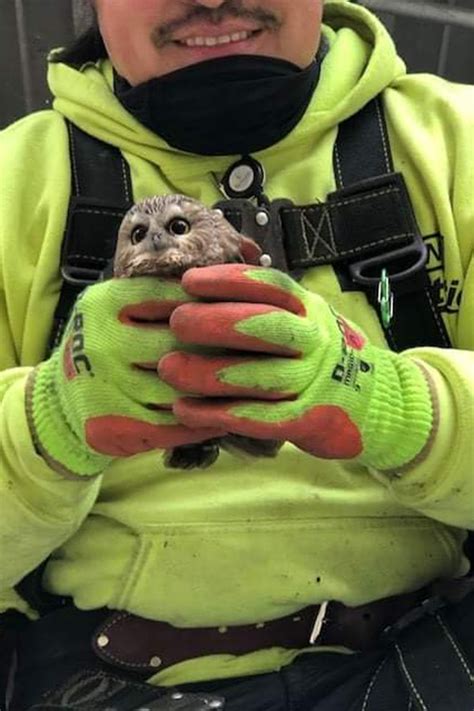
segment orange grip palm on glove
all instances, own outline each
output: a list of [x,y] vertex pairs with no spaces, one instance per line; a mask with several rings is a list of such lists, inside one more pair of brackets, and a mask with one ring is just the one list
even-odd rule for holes
[[171,316],[170,326],[179,341],[228,349],[214,356],[179,352],[168,354],[160,361],[159,372],[163,380],[181,390],[201,397],[179,399],[173,408],[180,421],[189,426],[217,427],[239,435],[290,441],[303,450],[321,458],[352,459],[379,469],[395,468],[412,461],[428,443],[434,420],[429,385],[420,366],[408,357],[371,345],[362,333],[334,311],[321,297],[304,289],[288,276],[274,270],[235,264],[193,269],[184,274],[182,285],[188,293],[212,303],[190,303],[178,307]]
[[133,279],[114,279],[88,288],[78,300],[60,345],[50,358],[33,371],[27,386],[27,408],[32,435],[38,450],[50,465],[65,474],[92,475],[99,473],[116,457],[126,457],[154,449],[165,449],[202,441],[223,434],[219,429],[191,429],[177,421],[171,409],[177,395],[176,391],[160,379],[157,373],[157,363],[164,354],[179,346],[168,326],[168,319],[175,306],[191,300],[177,282],[142,277]]

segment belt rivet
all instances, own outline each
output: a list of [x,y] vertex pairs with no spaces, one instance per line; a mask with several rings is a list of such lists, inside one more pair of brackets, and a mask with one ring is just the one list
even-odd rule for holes
[[176,692],[172,694],[171,697],[174,700],[180,700],[184,698],[184,694],[180,692]]
[[300,622],[301,621],[301,617],[297,616],[295,617],[294,617],[292,621],[296,623],[296,622]]
[[161,658],[157,656],[154,656],[150,659],[149,666],[156,668],[161,666],[162,662]]
[[103,648],[107,646],[108,645],[110,641],[109,639],[105,634],[101,634],[97,639],[97,644],[99,648]]
[[270,220],[268,212],[262,210],[256,213],[255,219],[257,224],[262,227],[268,225],[268,224]]
[[228,628],[225,626],[220,626],[218,629],[219,633],[224,634],[228,631]]
[[223,702],[218,700],[212,700],[207,704],[209,708],[214,709],[219,709],[223,707]]
[[256,628],[259,629],[260,629],[264,628],[265,624],[266,623],[258,623],[257,625],[256,623]]

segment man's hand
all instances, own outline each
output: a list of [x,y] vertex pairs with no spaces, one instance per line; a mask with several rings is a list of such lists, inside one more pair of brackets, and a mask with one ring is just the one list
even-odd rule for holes
[[102,471],[114,457],[125,457],[154,449],[165,449],[198,442],[222,434],[216,428],[193,430],[177,422],[171,408],[178,394],[157,376],[157,363],[164,354],[179,347],[168,326],[169,317],[175,306],[191,300],[177,282],[142,277],[133,279],[116,279],[92,286],[78,300],[61,344],[51,357],[34,370],[27,386],[27,409],[33,438],[39,451],[50,465],[65,474],[93,475]]
[[172,409],[184,425],[215,427],[246,436],[290,441],[303,450],[321,458],[350,459],[358,457],[361,462],[379,469],[392,469],[412,461],[427,444],[433,425],[433,412],[429,387],[421,368],[411,358],[371,345],[360,331],[331,308],[321,297],[304,289],[288,276],[275,270],[234,264],[188,270],[181,283],[189,295],[208,301],[181,305],[174,311],[170,323],[173,333],[181,342],[222,348],[216,356],[179,352],[169,354],[160,360],[159,371],[161,378],[178,389],[201,397],[179,399]]

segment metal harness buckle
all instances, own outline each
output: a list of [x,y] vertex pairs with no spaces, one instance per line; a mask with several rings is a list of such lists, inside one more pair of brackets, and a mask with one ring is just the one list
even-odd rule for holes
[[[411,243],[405,246],[385,253],[352,263],[349,267],[352,278],[356,283],[377,287],[380,281],[381,270],[386,269],[387,275],[392,283],[402,281],[411,277],[422,269],[428,261],[428,249],[421,236],[417,234]],[[396,269],[397,263],[401,265]]]

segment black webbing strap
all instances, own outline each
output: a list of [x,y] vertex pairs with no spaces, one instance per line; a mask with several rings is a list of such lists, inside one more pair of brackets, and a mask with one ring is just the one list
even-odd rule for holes
[[421,241],[417,242],[418,232],[414,223],[403,177],[398,174],[388,174],[362,181],[329,195],[326,202],[305,206],[285,207],[279,212],[285,236],[285,248],[289,270],[293,270],[327,264],[356,263],[363,259],[417,243],[420,250],[425,250]]
[[380,98],[378,97],[366,105],[357,113],[339,125],[338,134],[334,149],[333,161],[337,184],[339,188],[357,183],[370,178],[393,173],[393,166],[389,142]]
[[132,190],[129,169],[118,149],[93,138],[68,122],[71,169],[71,195],[61,257],[61,273],[63,280],[59,299],[55,312],[52,332],[49,344],[49,352],[58,345],[74,302],[84,288],[97,281],[114,253],[118,229],[123,216],[132,203]]
[[[360,195],[360,200],[352,206],[355,218],[354,224],[372,234],[373,228],[384,221],[385,201],[391,203],[390,213],[385,213],[386,224],[393,224],[386,232],[392,235],[405,229],[406,242],[400,244],[394,238],[381,253],[377,246],[370,256],[360,254],[354,259],[341,265],[348,270],[351,280],[363,290],[380,317],[378,294],[382,269],[386,269],[390,279],[390,287],[393,294],[393,318],[385,333],[392,350],[400,351],[419,346],[450,347],[450,340],[436,301],[436,295],[426,268],[428,254],[419,230],[403,176],[394,172],[389,143],[380,96],[357,114],[341,124],[334,150],[334,164],[339,196],[350,195],[352,190]],[[383,174],[397,194],[387,195],[372,202],[364,197],[357,188],[358,183],[363,189],[364,181]],[[404,218],[404,225],[393,213],[399,209]],[[349,233],[354,234],[353,226],[348,225]]]

